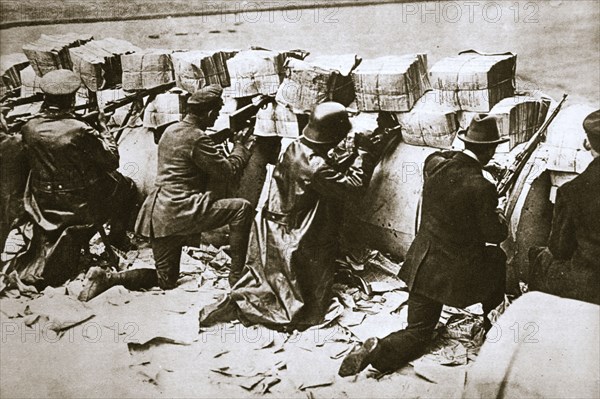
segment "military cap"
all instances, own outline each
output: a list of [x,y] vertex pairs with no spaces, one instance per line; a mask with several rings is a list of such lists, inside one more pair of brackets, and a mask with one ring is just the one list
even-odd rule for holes
[[58,70],[50,71],[43,76],[40,81],[40,87],[43,92],[50,95],[68,95],[77,92],[81,85],[81,80],[79,76],[70,70],[64,69],[60,69]]
[[187,105],[209,105],[221,99],[222,93],[223,95],[223,90],[221,86],[216,84],[212,84],[204,87],[198,90],[189,97],[187,101]]

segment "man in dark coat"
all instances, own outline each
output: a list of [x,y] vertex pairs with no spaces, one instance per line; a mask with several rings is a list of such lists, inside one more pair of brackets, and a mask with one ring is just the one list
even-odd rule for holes
[[600,288],[599,284],[600,258],[600,109],[589,115],[584,121],[583,126],[588,136],[584,146],[592,152],[593,160],[584,172],[558,189],[551,231],[547,247],[535,247],[530,250],[531,274],[529,285],[530,290],[536,290],[564,297],[600,304]]
[[230,225],[230,242],[232,258],[230,284],[234,284],[241,274],[245,262],[249,233],[254,213],[248,201],[237,198],[225,199],[217,198],[208,188],[211,180],[224,182],[242,171],[248,160],[253,140],[242,131],[235,136],[233,152],[227,158],[223,155],[210,136],[205,133],[206,129],[213,126],[223,105],[222,88],[217,85],[211,85],[197,91],[188,100],[188,115],[180,122],[168,127],[160,139],[158,149],[158,170],[155,189],[145,201],[139,213],[136,225],[136,232],[150,239],[157,269],[139,269],[109,274],[100,268],[92,268],[88,274],[88,283],[79,299],[87,301],[115,284],[131,289],[149,288],[157,285],[164,289],[174,288],[178,279],[181,248],[185,245],[197,245],[200,240],[200,234],[226,225]]
[[137,193],[132,180],[118,173],[119,159],[117,147],[104,122],[100,120],[100,131],[77,118],[73,111],[75,95],[81,84],[80,78],[73,71],[57,70],[48,73],[41,79],[40,86],[44,93],[43,112],[26,123],[21,130],[23,143],[31,170],[25,191],[24,208],[34,223],[33,239],[26,252],[16,257],[11,263],[24,281],[31,283],[61,284],[79,270],[78,255],[81,249],[97,231],[97,227],[108,221],[111,226],[110,243],[118,247],[127,245],[126,224],[135,207]]
[[[475,303],[482,302],[485,316],[504,299],[506,254],[496,245],[487,245],[501,243],[508,235],[507,225],[502,212],[498,207],[498,195],[494,184],[484,178],[482,168],[491,160],[498,144],[507,140],[499,137],[496,118],[490,115],[480,114],[475,116],[467,131],[459,132],[459,137],[465,144],[465,151],[436,152],[427,158],[424,165],[424,184],[422,202],[422,219],[419,230],[408,252],[399,276],[407,283],[409,291],[408,308],[408,325],[406,329],[391,334],[383,339],[370,338],[361,346],[356,346],[344,360],[338,373],[342,376],[357,374],[369,364],[383,372],[394,371],[420,355],[430,342],[444,305],[462,308]],[[491,327],[490,321],[484,316],[484,326]]]
[[341,103],[327,102],[316,106],[302,136],[288,146],[275,168],[271,182],[267,202],[254,229],[247,262],[249,272],[243,277],[224,301],[204,308],[200,314],[200,326],[207,326],[218,322],[237,318],[247,324],[256,323],[276,328],[303,328],[318,323],[324,315],[330,303],[335,261],[338,251],[338,234],[345,202],[354,199],[366,189],[375,165],[374,156],[363,147],[359,146],[357,156],[349,166],[342,167],[330,163],[328,152],[344,139],[351,128],[346,109]]
[[[24,214],[23,199],[23,195],[29,172],[29,168],[21,134],[10,134],[0,130],[0,242],[0,248],[4,250],[6,241],[8,237],[14,221]],[[11,243],[8,243],[7,251],[14,252],[18,248],[12,248]]]

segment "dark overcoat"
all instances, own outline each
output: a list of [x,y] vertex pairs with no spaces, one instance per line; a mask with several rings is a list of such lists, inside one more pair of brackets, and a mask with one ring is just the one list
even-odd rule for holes
[[24,251],[11,260],[10,267],[18,271],[20,278],[27,283],[58,285],[77,274],[81,266],[79,256],[82,247],[88,245],[89,240],[96,231],[95,225],[102,224],[135,202],[136,193],[133,181],[117,172],[119,157],[116,143],[108,132],[99,132],[71,113],[55,111],[49,109],[25,123],[21,130],[23,143],[31,169],[26,185],[24,197],[24,209],[34,223],[32,239]]
[[485,243],[499,244],[508,236],[506,220],[498,210],[498,196],[494,185],[482,175],[482,166],[479,161],[462,152],[450,151],[432,153],[424,162],[424,184],[422,202],[422,218],[418,233],[407,253],[405,262],[399,275],[408,285],[410,292],[416,293],[450,306],[463,307],[488,299],[505,280],[505,264],[496,257],[490,257]]
[[548,247],[539,254],[534,261],[530,285],[531,290],[539,290],[560,296],[572,298],[600,304],[600,158],[595,158],[584,172],[558,189],[554,211],[551,233],[549,238]]

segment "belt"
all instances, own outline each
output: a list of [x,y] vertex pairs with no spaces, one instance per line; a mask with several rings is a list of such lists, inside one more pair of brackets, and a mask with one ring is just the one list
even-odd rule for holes
[[292,215],[288,214],[275,213],[267,210],[263,208],[262,217],[265,219],[281,225],[290,226],[296,225],[297,216],[292,218]]
[[35,179],[32,179],[32,185],[35,189],[48,192],[63,191],[67,190],[70,191],[83,190],[96,183],[100,179],[93,179],[89,181],[80,181],[76,182],[72,181],[66,182],[52,182]]

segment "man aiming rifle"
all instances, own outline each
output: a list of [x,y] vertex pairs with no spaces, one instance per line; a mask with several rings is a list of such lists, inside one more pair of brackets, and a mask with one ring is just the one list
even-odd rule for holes
[[125,250],[129,246],[125,228],[136,207],[137,192],[133,181],[117,172],[119,165],[119,156],[114,138],[108,131],[103,113],[98,114],[98,130],[74,114],[75,94],[81,85],[81,79],[70,70],[57,70],[48,73],[41,79],[40,86],[45,95],[41,113],[30,118],[21,129],[24,146],[31,170],[25,191],[24,202],[26,212],[34,224],[33,240],[26,250],[11,261],[11,265],[25,282],[45,284],[60,284],[77,273],[80,248],[86,247],[92,235],[107,221],[110,225],[109,243]]
[[245,261],[249,234],[253,213],[248,201],[238,198],[219,198],[210,188],[210,181],[223,181],[240,173],[246,165],[254,139],[243,130],[233,137],[234,147],[228,158],[223,155],[212,138],[205,131],[213,126],[223,105],[222,88],[217,85],[210,85],[199,90],[188,99],[188,114],[182,121],[168,127],[158,144],[158,170],[155,189],[144,202],[136,222],[136,233],[150,238],[157,269],[141,269],[112,273],[97,267],[90,269],[87,276],[88,280],[80,296],[80,300],[87,301],[114,285],[123,285],[129,289],[149,288],[157,285],[164,289],[175,288],[179,274],[179,265],[182,246],[198,244],[202,232],[213,230],[228,224],[230,228],[231,265],[230,284],[234,284],[241,274]]

